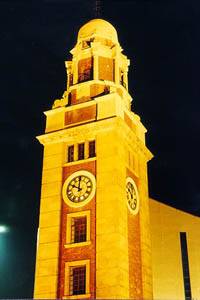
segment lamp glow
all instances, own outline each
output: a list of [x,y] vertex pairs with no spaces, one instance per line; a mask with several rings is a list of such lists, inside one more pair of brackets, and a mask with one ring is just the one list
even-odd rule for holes
[[0,234],[7,233],[8,231],[8,227],[4,225],[0,225]]

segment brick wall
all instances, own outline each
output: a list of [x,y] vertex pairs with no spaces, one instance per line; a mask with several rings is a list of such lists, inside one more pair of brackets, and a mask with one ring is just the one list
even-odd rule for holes
[[[64,297],[65,273],[65,262],[89,259],[90,261],[90,289],[91,299],[95,299],[96,281],[95,273],[96,267],[96,255],[95,257],[96,249],[96,201],[95,196],[88,204],[83,207],[79,208],[72,208],[66,205],[63,200],[62,206],[61,219],[61,231],[60,250],[59,269],[58,292],[58,298]],[[91,218],[91,225],[90,229],[91,235],[91,244],[86,246],[70,248],[65,249],[64,244],[65,246],[66,240],[66,230],[67,226],[66,222],[68,213],[76,212],[85,210],[90,210]],[[77,171],[82,170],[86,170],[96,175],[96,162],[90,162],[79,165],[69,166],[63,168],[63,183],[69,175]]]
[[[143,299],[142,290],[142,279],[141,260],[141,256],[140,235],[140,222],[139,213],[136,215],[131,214],[129,210],[127,208],[128,216],[128,242],[129,264],[129,282],[130,292],[129,297],[132,299],[138,300]],[[134,175],[131,171],[127,169],[127,176],[131,177],[135,182],[137,186],[138,183],[138,178],[134,176]]]

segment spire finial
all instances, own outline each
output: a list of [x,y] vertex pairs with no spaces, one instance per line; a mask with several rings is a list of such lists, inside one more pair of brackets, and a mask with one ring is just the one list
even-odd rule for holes
[[95,12],[95,17],[98,18],[101,16],[101,1],[99,0],[95,0],[95,10],[94,8]]

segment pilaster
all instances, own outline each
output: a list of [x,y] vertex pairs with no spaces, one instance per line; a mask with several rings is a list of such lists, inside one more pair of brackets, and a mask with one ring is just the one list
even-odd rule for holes
[[44,159],[43,164],[42,185],[41,192],[40,211],[39,228],[37,252],[34,292],[34,298],[38,299],[57,298],[58,267],[59,253],[60,231],[61,194],[62,176],[63,154],[63,143],[56,143],[54,144],[49,144],[44,146]]
[[125,179],[126,177],[124,163],[124,152],[123,147],[120,143],[116,130],[103,133],[100,133],[97,137],[97,154],[98,158],[97,163],[97,181],[96,218],[97,222],[96,227],[96,298],[112,299],[129,298],[129,280],[128,257],[127,220],[127,208],[125,198]]

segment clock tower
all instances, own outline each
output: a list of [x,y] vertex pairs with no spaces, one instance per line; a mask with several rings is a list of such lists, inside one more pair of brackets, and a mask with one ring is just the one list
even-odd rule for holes
[[142,124],[138,115],[131,111],[131,103],[132,99],[128,92],[128,81],[127,77],[129,61],[122,51],[115,28],[109,23],[101,19],[95,19],[83,25],[79,31],[76,46],[71,50],[72,60],[66,62],[67,78],[67,87],[61,99],[55,101],[51,110],[45,112],[46,118],[46,128],[45,133],[37,138],[44,147],[40,215],[35,277],[34,298],[87,299],[109,299],[152,299],[151,247],[150,238],[147,167],[147,162],[153,157],[145,144],[145,134],[146,130]]

